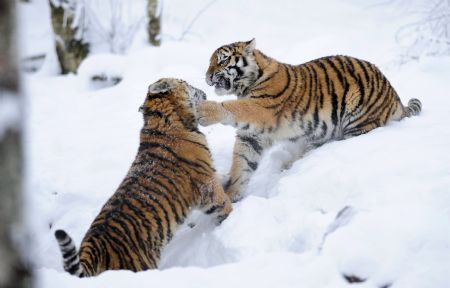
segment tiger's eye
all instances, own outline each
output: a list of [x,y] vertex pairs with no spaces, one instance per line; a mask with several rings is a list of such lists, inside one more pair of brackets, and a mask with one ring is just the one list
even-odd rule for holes
[[229,58],[229,55],[221,54],[219,54],[218,57],[217,62],[219,65],[223,65]]

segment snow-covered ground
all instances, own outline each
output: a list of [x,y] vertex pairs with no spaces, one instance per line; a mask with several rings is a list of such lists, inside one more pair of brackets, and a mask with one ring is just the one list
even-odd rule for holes
[[[337,0],[319,1],[219,0],[212,3],[193,25],[182,41],[178,40],[190,22],[210,1],[171,0],[164,3],[164,42],[160,49],[145,45],[145,33],[140,30],[126,55],[121,56],[104,54],[89,58],[78,75],[55,76],[51,56],[40,72],[23,76],[27,101],[26,149],[29,166],[27,215],[34,245],[27,253],[35,264],[38,287],[235,287],[434,287],[450,287],[450,131],[450,58],[426,58],[400,66],[393,64],[401,51],[395,41],[396,30],[411,20],[386,5],[374,5],[375,1]],[[77,279],[64,272],[53,232],[58,228],[66,229],[78,244],[98,211],[123,178],[137,150],[142,117],[138,110],[144,99],[148,85],[162,77],[179,77],[207,92],[208,98],[220,101],[231,97],[219,98],[203,79],[210,55],[219,45],[253,38],[257,39],[257,48],[283,62],[298,63],[331,54],[346,54],[369,60],[378,65],[387,76],[405,104],[411,97],[421,99],[423,106],[422,114],[351,139],[327,144],[297,160],[289,170],[281,171],[282,161],[291,157],[281,146],[274,147],[264,158],[250,184],[246,198],[235,204],[231,216],[217,228],[201,213],[193,213],[190,220],[198,224],[193,228],[182,226],[163,254],[160,269],[136,274],[128,271],[110,271],[91,279]],[[20,4],[23,54],[46,51],[52,42],[45,0],[36,0],[31,4]],[[225,174],[229,169],[234,138],[234,128],[216,125],[201,130],[206,134],[219,173]],[[118,85],[104,89],[90,85],[88,79],[94,73],[107,73],[124,78]],[[367,279],[363,283],[349,284],[342,275]]]

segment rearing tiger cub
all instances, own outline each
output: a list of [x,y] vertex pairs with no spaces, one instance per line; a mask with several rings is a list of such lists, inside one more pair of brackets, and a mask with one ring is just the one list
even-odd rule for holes
[[81,277],[97,275],[106,270],[125,269],[135,271],[157,268],[162,248],[171,238],[177,226],[182,223],[191,209],[199,207],[207,214],[214,213],[218,223],[225,219],[231,211],[231,202],[216,178],[215,171],[205,137],[197,128],[195,106],[207,97],[204,92],[189,85],[183,81],[169,78],[160,80],[150,86],[145,102],[141,109],[144,116],[144,125],[140,134],[140,144],[137,155],[125,178],[117,190],[104,206],[84,237],[79,253],[71,238],[62,230],[56,230],[55,235],[62,252],[65,270],[71,274]]
[[220,47],[213,53],[206,75],[206,81],[210,86],[214,85],[217,95],[236,94],[239,99],[219,103],[207,100],[198,106],[199,120],[200,125],[210,125],[216,123],[231,125],[238,128],[234,149],[232,165],[228,181],[225,187],[226,192],[234,201],[238,200],[245,189],[252,173],[257,169],[262,152],[279,140],[288,140],[299,149],[297,156],[312,148],[317,147],[329,141],[344,139],[362,134],[389,122],[418,114],[422,108],[418,99],[411,99],[405,108],[401,102],[393,87],[377,67],[369,62],[346,56],[331,56],[318,59],[299,65],[291,65],[278,62],[255,49],[255,39],[247,42],[238,42]]

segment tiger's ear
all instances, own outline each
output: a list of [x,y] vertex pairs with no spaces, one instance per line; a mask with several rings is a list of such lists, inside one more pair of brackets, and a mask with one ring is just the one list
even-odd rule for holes
[[148,93],[153,94],[158,94],[167,92],[175,88],[176,86],[176,84],[174,82],[166,80],[160,80],[152,84],[148,87]]
[[254,50],[256,45],[256,41],[254,37],[252,40],[245,42],[244,41],[245,46],[244,50],[246,54],[250,54],[253,53]]

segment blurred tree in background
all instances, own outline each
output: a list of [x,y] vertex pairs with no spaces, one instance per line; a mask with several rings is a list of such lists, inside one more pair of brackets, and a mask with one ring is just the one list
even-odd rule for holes
[[54,34],[57,55],[62,74],[75,73],[83,60],[94,50],[100,46],[109,53],[122,54],[129,48],[138,29],[146,19],[147,24],[148,40],[151,46],[158,46],[162,43],[160,38],[161,30],[161,8],[158,0],[145,0],[147,4],[147,14],[138,15],[134,6],[138,6],[140,2],[121,0],[49,0],[51,15],[51,21]]
[[56,51],[62,74],[72,73],[76,72],[80,64],[87,56],[89,52],[89,45],[84,38],[84,19],[85,15],[84,10],[84,5],[82,5],[81,1],[71,0],[49,0],[51,12],[51,21],[55,37]]
[[150,44],[154,46],[159,46],[161,43],[160,35],[161,33],[161,9],[159,9],[158,0],[148,0],[148,34]]
[[20,255],[17,243],[18,238],[25,238],[18,235],[23,227],[21,219],[22,207],[22,145],[21,128],[19,82],[17,63],[15,28],[15,0],[1,0],[0,5],[0,34],[3,38],[0,42],[0,176],[0,282],[0,287],[31,287],[31,277]]

